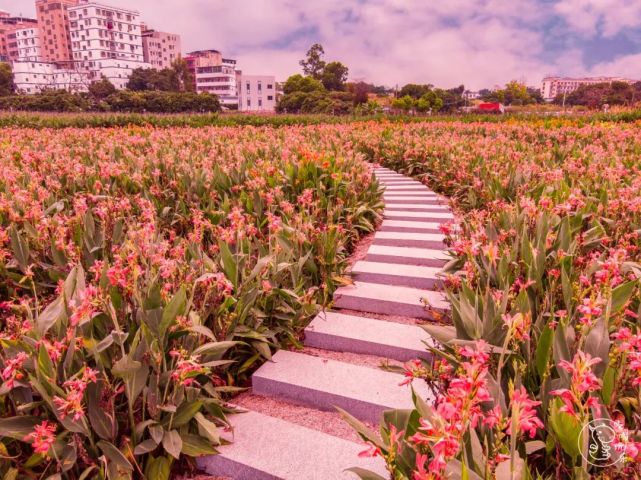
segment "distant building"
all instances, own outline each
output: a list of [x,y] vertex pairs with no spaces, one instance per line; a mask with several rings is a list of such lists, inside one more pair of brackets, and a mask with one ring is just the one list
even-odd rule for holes
[[542,80],[541,95],[547,101],[551,101],[559,95],[568,94],[573,92],[583,85],[592,85],[600,83],[611,83],[615,81],[630,83],[634,83],[637,81],[620,77],[591,77],[575,78],[552,76],[547,76]]
[[4,11],[0,11],[0,57],[6,60],[17,60],[19,55],[18,46],[16,31],[29,28],[36,28],[38,24],[37,20],[24,17],[15,17]]
[[34,27],[17,30],[15,32],[18,50],[17,57],[17,61],[23,61],[42,62],[41,45],[39,35],[39,29],[35,27]]
[[238,107],[240,111],[272,112],[275,111],[277,96],[277,86],[274,76],[258,75],[247,75],[239,72],[237,79],[238,103]]
[[85,71],[92,82],[98,80],[104,75],[116,88],[121,89],[125,88],[132,71],[137,68],[150,68],[149,64],[144,61],[141,26],[138,12],[131,10],[103,5],[99,3],[82,1],[79,5],[68,9],[73,64],[76,70]]
[[30,94],[38,93],[48,89],[64,89],[73,92],[86,92],[90,83],[87,72],[74,71],[74,70],[57,63],[47,62],[16,61],[12,63],[13,72],[16,89],[19,93]]
[[202,50],[189,53],[185,58],[189,69],[193,75],[196,92],[201,93],[205,92],[217,95],[222,106],[227,107],[236,107],[238,103],[236,60],[223,58],[222,53],[216,50]]
[[180,35],[158,31],[149,28],[143,24],[142,27],[142,40],[144,61],[150,64],[152,68],[155,68],[159,70],[171,67],[172,63],[181,56],[181,39]]
[[475,91],[465,90],[462,95],[464,99],[469,100],[473,100],[477,99],[481,97],[480,93],[477,91]]
[[41,55],[43,60],[47,62],[72,62],[72,53],[68,9],[79,4],[79,0],[36,0],[36,7],[37,19],[40,30],[39,37],[41,45]]

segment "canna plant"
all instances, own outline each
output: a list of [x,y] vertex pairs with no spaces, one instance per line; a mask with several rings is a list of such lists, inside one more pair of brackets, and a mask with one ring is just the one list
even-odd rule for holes
[[[393,479],[482,478],[514,479],[537,478],[632,478],[639,475],[640,435],[638,361],[641,307],[641,220],[638,196],[641,174],[636,157],[641,148],[633,127],[616,131],[604,127],[544,129],[527,124],[508,126],[450,124],[385,129],[382,141],[370,132],[359,137],[367,158],[415,175],[451,196],[453,205],[462,213],[458,230],[447,228],[453,259],[444,269],[444,281],[451,308],[449,319],[423,328],[438,342],[438,348],[430,348],[432,359],[408,363],[404,370],[408,380],[426,381],[433,388],[434,398],[424,399],[414,396],[415,410],[386,412],[377,433],[346,416],[370,447],[363,454],[383,456]],[[612,433],[606,444],[595,443],[590,427],[594,421],[607,421]],[[378,478],[369,472],[356,471],[364,478]]]
[[[169,478],[177,464],[187,468],[191,457],[216,453],[216,447],[224,442],[221,432],[228,429],[226,400],[245,386],[247,376],[280,346],[297,344],[300,330],[327,301],[342,278],[348,253],[361,234],[372,230],[381,210],[380,193],[367,165],[352,151],[337,144],[321,129],[280,131],[235,129],[205,130],[133,128],[116,131],[13,131],[16,142],[0,156],[4,176],[0,183],[0,461],[0,476],[7,478]],[[290,149],[286,141],[298,141],[298,147]]]

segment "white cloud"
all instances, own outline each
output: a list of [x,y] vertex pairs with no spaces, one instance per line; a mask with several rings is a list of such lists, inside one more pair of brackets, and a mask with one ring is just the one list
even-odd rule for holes
[[[146,23],[158,29],[182,34],[184,51],[213,48],[238,59],[238,66],[247,73],[274,73],[280,80],[300,70],[298,63],[311,43],[322,42],[328,60],[340,60],[349,66],[351,77],[389,85],[422,82],[448,87],[464,83],[467,87],[479,88],[502,84],[511,79],[526,78],[530,84],[537,85],[546,73],[579,75],[587,73],[580,49],[575,47],[560,53],[554,61],[544,61],[544,24],[554,17],[562,18],[571,32],[591,37],[598,32],[610,36],[626,29],[641,26],[641,0],[559,0],[554,4],[537,0],[306,0],[245,0],[233,2],[218,0],[101,0],[106,3],[140,10]],[[633,74],[638,56],[631,55],[600,65],[604,71],[614,73],[618,67]],[[16,3],[23,7],[24,13],[32,13],[33,0],[0,0],[0,8],[17,13]]]

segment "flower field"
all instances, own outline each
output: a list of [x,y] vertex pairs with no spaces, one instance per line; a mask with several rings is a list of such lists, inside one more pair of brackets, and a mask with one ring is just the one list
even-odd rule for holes
[[[460,218],[459,228],[445,227],[453,258],[446,268],[445,286],[453,311],[438,324],[424,326],[438,341],[433,360],[406,364],[407,383],[419,377],[429,381],[437,402],[415,397],[416,410],[387,415],[378,433],[348,417],[371,447],[366,453],[384,457],[393,480],[456,478],[481,479],[631,478],[640,475],[641,450],[641,136],[638,124],[565,119],[552,122],[528,119],[505,121],[360,122],[326,125],[267,127],[156,128],[150,127],[31,129],[5,128],[0,135],[0,385],[0,476],[87,478],[167,478],[177,460],[215,452],[229,412],[223,401],[248,383],[247,378],[276,348],[297,346],[301,330],[342,282],[348,254],[361,235],[374,229],[382,208],[381,195],[366,160],[424,180],[432,189],[449,196]],[[611,435],[595,449],[589,421],[611,419]],[[360,471],[364,479],[380,478]]]
[[3,130],[0,139],[0,411],[0,478],[24,478],[167,478],[175,459],[215,452],[228,411],[221,401],[244,385],[246,377],[279,346],[296,345],[301,327],[328,301],[341,278],[350,249],[361,234],[372,230],[382,206],[378,189],[367,166],[348,145],[337,143],[333,131],[323,126],[283,130],[246,128],[194,129],[159,129],[132,127],[117,129]]
[[[415,397],[416,410],[389,416],[379,435],[350,419],[371,446],[370,454],[384,456],[394,479],[440,479],[455,471],[455,478],[635,478],[640,474],[641,296],[641,138],[638,125],[602,124],[545,128],[540,123],[466,124],[453,122],[406,126],[377,126],[360,135],[360,147],[367,157],[395,170],[421,178],[433,188],[451,197],[462,216],[460,229],[449,232],[453,259],[447,266],[447,292],[452,305],[452,318],[439,325],[425,327],[441,344],[434,363],[417,362],[406,365],[407,379],[427,378],[438,397],[433,406]],[[608,422],[608,430],[590,430],[587,423],[599,419]]]

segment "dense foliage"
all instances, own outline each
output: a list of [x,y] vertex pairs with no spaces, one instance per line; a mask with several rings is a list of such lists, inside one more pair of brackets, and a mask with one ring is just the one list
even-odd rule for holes
[[583,85],[573,92],[566,95],[560,94],[554,100],[555,104],[578,105],[585,106],[594,109],[600,108],[606,105],[634,105],[641,100],[641,82],[631,83],[617,81],[609,83],[602,83],[591,85]]
[[348,252],[361,233],[371,231],[381,208],[379,191],[367,166],[349,145],[336,141],[336,127],[282,128],[159,129],[130,127],[117,129],[5,130],[1,133],[0,231],[0,478],[169,478],[171,465],[178,459],[216,452],[221,441],[218,430],[227,426],[222,397],[235,391],[275,347],[296,345],[298,332],[340,285]]
[[[433,388],[435,399],[415,398],[416,410],[386,413],[380,435],[350,419],[371,446],[370,454],[383,456],[394,479],[444,479],[451,471],[459,478],[523,479],[528,478],[637,478],[641,456],[641,382],[641,196],[641,138],[638,125],[597,124],[546,129],[536,124],[472,124],[436,123],[413,125],[373,125],[356,140],[368,158],[398,171],[416,176],[450,198],[461,213],[460,229],[449,231],[453,257],[445,282],[453,310],[443,324],[424,327],[441,345],[432,350],[434,361],[416,361],[406,366],[407,381],[424,377]],[[612,420],[610,433],[596,443],[587,423],[596,419]],[[611,467],[598,458],[614,460]],[[367,480],[379,477],[361,472]]]
[[108,82],[100,81],[93,84],[89,94],[77,93],[71,93],[64,90],[47,90],[40,93],[28,95],[15,95],[0,97],[0,110],[50,112],[81,112],[96,111],[168,113],[199,112],[220,112],[220,104],[216,96],[204,93],[155,91],[114,91],[109,89]]

